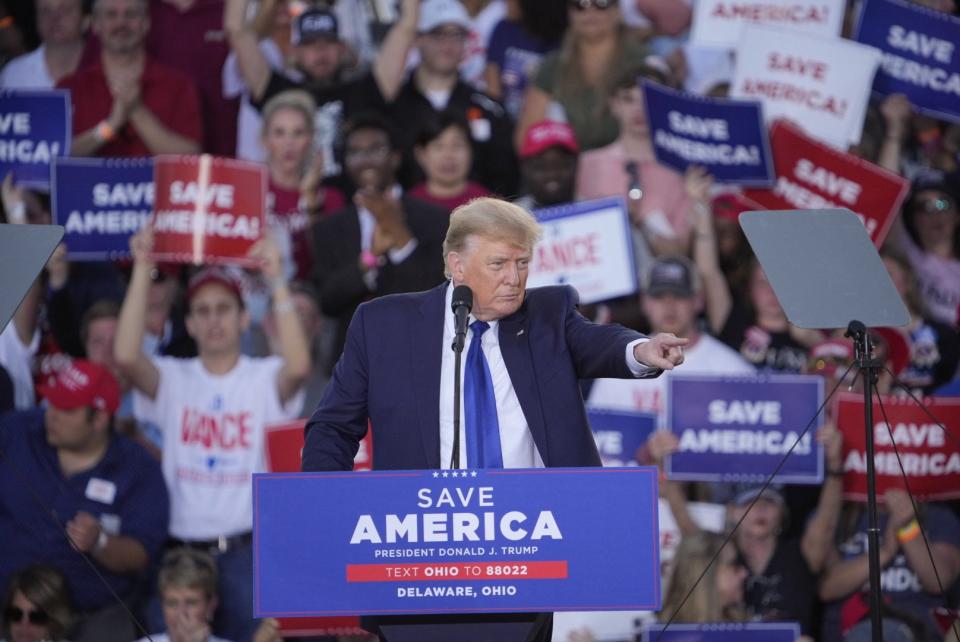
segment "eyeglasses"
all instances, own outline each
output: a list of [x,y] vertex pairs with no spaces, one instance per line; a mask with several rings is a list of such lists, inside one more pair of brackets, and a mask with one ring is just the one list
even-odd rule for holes
[[579,11],[584,11],[590,8],[595,8],[599,10],[606,10],[616,5],[618,0],[568,0],[568,5],[571,9]]
[[469,31],[462,29],[447,29],[440,28],[427,32],[426,35],[434,40],[448,42],[456,42],[464,40],[469,36]]
[[348,163],[352,164],[360,162],[380,162],[386,159],[391,150],[389,146],[385,145],[378,145],[368,148],[347,148],[344,153],[344,160]]
[[919,212],[930,214],[950,212],[956,209],[955,205],[950,198],[931,198],[918,202],[916,210]]
[[11,606],[4,610],[4,619],[9,623],[22,622],[25,614],[30,624],[37,625],[46,625],[50,620],[49,614],[41,610],[30,610],[26,611],[18,607]]

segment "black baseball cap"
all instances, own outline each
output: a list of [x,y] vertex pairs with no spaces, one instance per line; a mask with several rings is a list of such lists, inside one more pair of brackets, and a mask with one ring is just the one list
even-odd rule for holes
[[339,40],[339,26],[335,15],[330,11],[322,7],[312,7],[307,9],[295,18],[291,27],[291,44],[296,45],[302,45],[320,39]]
[[658,259],[651,268],[646,291],[647,296],[656,297],[668,294],[672,294],[679,297],[688,298],[692,297],[696,290],[694,272],[695,268],[687,258],[677,256]]

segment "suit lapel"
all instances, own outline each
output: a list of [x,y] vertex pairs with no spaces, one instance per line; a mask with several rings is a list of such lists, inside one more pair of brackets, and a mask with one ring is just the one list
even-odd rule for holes
[[529,342],[530,336],[526,315],[525,303],[516,313],[501,320],[499,326],[499,341],[501,352],[515,392],[532,435],[545,465],[549,467],[546,429],[540,401]]
[[416,392],[417,417],[426,459],[430,468],[440,468],[439,411],[439,396],[441,375],[443,326],[445,315],[444,305],[447,283],[428,291],[420,306],[421,317],[412,329],[409,354],[414,380],[413,388]]

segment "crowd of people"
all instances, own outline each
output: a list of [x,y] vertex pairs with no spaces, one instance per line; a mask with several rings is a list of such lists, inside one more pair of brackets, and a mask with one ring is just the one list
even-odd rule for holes
[[[672,375],[821,374],[830,387],[855,359],[849,339],[791,325],[736,220],[743,207],[736,191],[694,166],[683,174],[656,161],[639,79],[703,95],[726,96],[731,67],[687,43],[692,9],[679,0],[0,0],[0,90],[67,89],[70,96],[74,156],[127,157],[205,153],[263,163],[267,172],[267,231],[246,257],[248,268],[157,263],[149,224],[132,236],[127,261],[77,261],[60,245],[0,336],[0,639],[12,641],[130,642],[145,635],[173,642],[276,642],[282,635],[275,621],[252,618],[252,473],[264,471],[265,426],[310,416],[342,351],[349,321],[360,304],[382,295],[431,289],[445,280],[442,253],[450,212],[475,198],[494,195],[530,210],[615,195],[627,204],[640,293],[580,308],[589,320],[688,338],[683,367],[655,379],[582,381],[588,407],[656,413],[661,426],[636,454],[636,463],[660,466],[678,444],[667,423],[666,394]],[[866,520],[863,505],[843,500],[842,435],[829,415],[816,436],[827,453],[824,485],[766,488],[662,481],[661,490],[684,537],[665,581],[663,619],[685,622],[793,621],[807,640],[865,640]],[[882,392],[960,396],[960,126],[919,114],[904,95],[872,99],[860,141],[846,150],[911,181],[911,189],[881,251],[883,261],[910,314],[910,324],[875,337],[889,370],[879,378]],[[960,520],[956,504],[921,503],[919,523],[908,495],[893,490],[881,498],[881,554],[887,640],[944,640],[930,610],[960,605]],[[51,223],[51,194],[24,188],[8,176],[2,179],[3,223]],[[725,505],[730,526],[754,506],[721,554],[722,536],[702,529],[687,510],[695,499]],[[951,0],[917,0],[938,12],[960,13]]]

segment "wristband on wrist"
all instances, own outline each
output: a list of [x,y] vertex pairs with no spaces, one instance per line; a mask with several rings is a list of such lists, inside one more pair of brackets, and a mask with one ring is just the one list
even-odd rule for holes
[[373,269],[379,267],[381,263],[381,259],[369,250],[364,250],[361,255],[361,262],[364,267],[368,269]]
[[294,302],[290,298],[280,302],[273,302],[273,308],[274,312],[278,314],[289,312],[295,310]]
[[6,213],[8,223],[26,223],[26,205],[24,201],[18,201],[11,204]]
[[915,518],[905,527],[898,529],[896,537],[900,543],[907,543],[917,538],[920,534],[921,530],[918,522]]
[[96,126],[96,135],[99,140],[104,143],[109,142],[115,138],[116,132],[112,126],[105,119]]
[[844,469],[828,469],[826,474],[830,477],[844,477]]

